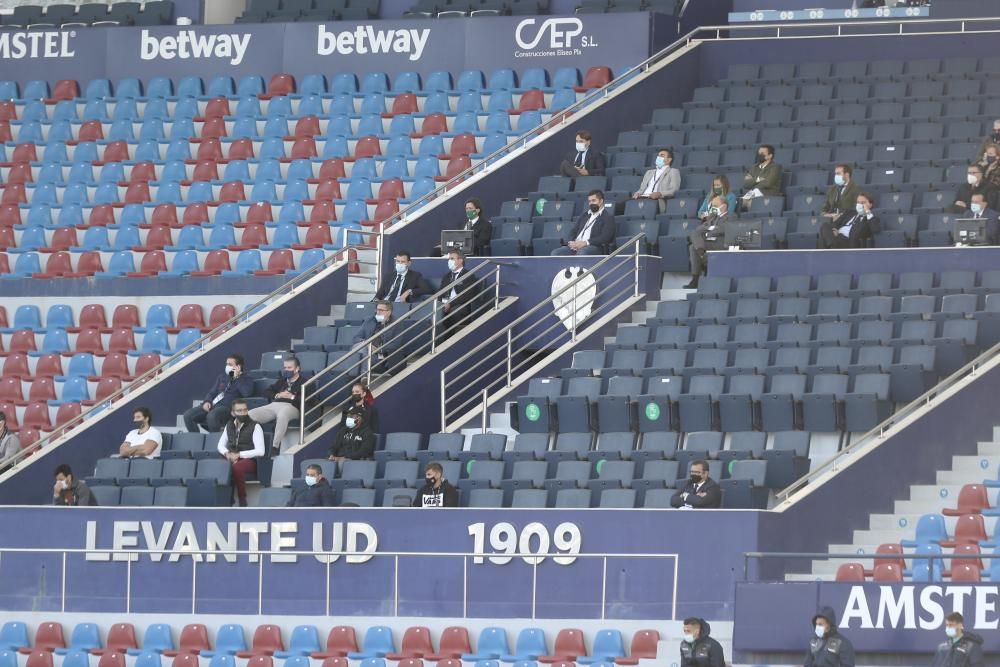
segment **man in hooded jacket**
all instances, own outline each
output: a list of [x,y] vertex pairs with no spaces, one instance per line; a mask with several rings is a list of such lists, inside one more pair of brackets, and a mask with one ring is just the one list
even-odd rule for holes
[[681,659],[680,667],[725,667],[724,653],[721,644],[710,636],[710,626],[704,619],[694,617],[683,620],[683,640],[680,647]]
[[945,630],[948,640],[939,645],[932,663],[932,667],[983,667],[984,661],[982,646],[983,639],[980,635],[964,631],[964,619],[961,613],[955,612],[945,617]]
[[815,634],[814,638],[810,641],[809,652],[804,663],[804,667],[855,667],[855,655],[853,646],[847,638],[840,634],[837,628],[835,612],[831,607],[824,607],[811,619]]

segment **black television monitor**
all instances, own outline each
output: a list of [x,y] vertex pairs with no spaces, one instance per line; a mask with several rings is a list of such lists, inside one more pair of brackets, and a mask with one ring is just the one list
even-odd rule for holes
[[453,250],[459,250],[465,255],[469,255],[473,254],[473,232],[470,230],[445,230],[441,232],[441,244],[442,254],[444,255]]
[[725,226],[725,246],[730,248],[733,247],[738,247],[742,249],[760,249],[762,245],[762,222],[759,220],[742,220],[738,221],[730,221]]
[[970,218],[964,218],[954,220],[954,230],[953,237],[955,242],[962,245],[984,245],[988,244],[987,233],[987,220],[983,218],[976,219]]

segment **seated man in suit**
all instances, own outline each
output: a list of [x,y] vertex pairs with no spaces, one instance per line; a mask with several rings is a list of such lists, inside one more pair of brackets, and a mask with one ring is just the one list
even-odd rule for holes
[[395,254],[394,273],[385,277],[375,295],[374,300],[378,301],[401,302],[407,302],[433,292],[421,273],[411,269],[411,254],[407,251],[402,251]]
[[972,194],[969,214],[963,217],[974,219],[985,219],[987,222],[986,226],[987,242],[991,245],[996,245],[1000,244],[1000,220],[996,211],[991,209],[985,195],[981,193]]
[[472,317],[476,300],[479,294],[479,281],[464,265],[465,256],[461,251],[453,250],[448,253],[448,272],[442,277],[440,291],[450,287],[450,291],[440,298],[444,316],[438,325],[438,341],[443,342],[459,328],[465,325]]
[[583,214],[574,227],[571,233],[571,240],[567,241],[566,245],[552,251],[551,255],[598,255],[607,253],[615,238],[615,224],[613,216],[605,207],[604,193],[598,189],[588,193],[588,211]]
[[964,214],[968,212],[972,197],[976,194],[982,194],[991,204],[996,194],[984,178],[983,168],[978,163],[972,163],[967,168],[967,182],[959,187],[951,209],[952,213]]
[[756,164],[748,168],[744,176],[743,184],[744,193],[742,199],[744,207],[749,209],[754,198],[770,196],[780,196],[783,191],[783,167],[774,161],[775,153],[773,146],[767,145],[761,145],[758,150]]
[[566,155],[560,166],[560,174],[572,178],[579,176],[600,176],[605,174],[605,160],[603,154],[592,147],[592,136],[590,132],[585,130],[581,130],[576,133],[575,151]]
[[372,372],[378,374],[389,373],[401,360],[399,355],[395,355],[401,344],[401,335],[402,331],[397,328],[389,332],[384,337],[380,334],[391,324],[393,307],[391,302],[381,301],[376,304],[376,311],[374,316],[364,321],[358,332],[353,339],[353,343],[357,345],[374,337],[371,343],[372,353]]
[[822,216],[831,221],[838,219],[842,215],[851,211],[861,190],[859,185],[853,181],[853,171],[850,165],[844,164],[835,165],[834,179],[835,183],[828,191],[826,199],[822,209]]
[[823,248],[857,248],[866,247],[867,241],[873,237],[880,229],[880,220],[873,212],[874,200],[872,195],[862,192],[856,197],[855,210],[843,213],[836,221],[822,223],[820,230],[820,243]]
[[708,216],[689,235],[689,255],[692,276],[690,282],[683,287],[687,289],[697,289],[700,277],[707,270],[707,249],[722,249],[724,242],[724,226],[730,219],[727,199],[717,195],[711,200],[711,205],[708,211]]
[[646,198],[656,200],[658,205],[659,213],[665,212],[667,199],[673,197],[680,188],[681,178],[679,170],[672,167],[673,153],[670,149],[662,148],[658,151],[654,167],[646,171],[638,190],[632,194],[632,199]]
[[721,507],[722,496],[720,487],[709,475],[709,466],[704,460],[696,460],[691,463],[689,472],[690,478],[683,488],[675,493],[671,499],[671,506],[675,508],[693,509],[698,508],[717,508]]

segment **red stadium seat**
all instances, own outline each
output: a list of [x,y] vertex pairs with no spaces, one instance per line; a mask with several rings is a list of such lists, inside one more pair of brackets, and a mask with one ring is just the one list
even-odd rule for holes
[[[982,552],[979,544],[966,543],[957,545],[953,551],[951,563],[953,569],[960,564],[964,564],[972,566],[981,571],[985,569],[982,558],[980,557]],[[946,570],[944,573],[945,578],[951,576],[951,572]]]
[[127,204],[150,202],[152,200],[148,183],[140,181],[134,182],[128,184],[124,198],[124,202]]
[[389,115],[393,115],[413,114],[419,112],[416,95],[412,93],[404,93],[396,96],[393,100],[392,106]]
[[961,516],[967,514],[979,514],[985,509],[990,509],[989,498],[986,487],[981,484],[966,484],[960,490],[957,502],[957,509],[948,508],[942,509],[942,514],[946,516]]
[[47,650],[37,650],[29,648],[22,648],[18,651],[28,656],[24,667],[53,667],[53,655],[51,651]]
[[836,575],[836,581],[841,582],[861,582],[865,581],[864,569],[862,564],[856,563],[843,563],[838,568]]
[[359,652],[355,630],[352,626],[334,626],[330,631],[327,638],[325,650],[320,652],[312,653],[311,657],[316,659],[337,658],[342,658],[346,657],[348,653]]
[[26,353],[36,351],[35,342],[35,333],[31,330],[19,330],[12,333],[9,343],[9,352],[15,352]]
[[340,158],[326,159],[321,165],[318,175],[319,180],[333,180],[346,177],[346,173],[344,165],[344,160]]
[[[125,654],[124,650],[91,649],[91,652],[101,650],[101,658],[98,663],[98,667],[126,667]],[[129,624],[121,624],[124,625],[131,625]]]
[[31,143],[23,143],[15,146],[10,158],[10,162],[14,163],[23,162],[38,162],[36,146]]
[[13,229],[9,227],[0,227],[0,251],[2,251],[16,247],[16,243]]
[[257,626],[254,634],[250,651],[236,652],[237,657],[246,658],[251,658],[255,656],[271,656],[276,652],[284,650],[284,644],[281,635],[280,627],[276,625],[268,624]]
[[62,360],[61,355],[54,353],[40,355],[36,364],[34,375],[37,378],[41,377],[50,378],[57,376],[63,375]]
[[57,399],[53,377],[36,377],[31,384],[27,400],[29,403],[40,402],[44,402]]
[[122,304],[115,307],[112,316],[111,328],[121,328],[126,327],[131,328],[140,326],[139,310],[137,306],[132,304]]
[[127,141],[114,141],[105,145],[103,156],[104,162],[120,162],[129,160],[131,158]]
[[0,254],[0,274],[9,274],[10,272],[8,256],[5,254]]
[[[397,199],[380,200],[373,213],[371,222],[375,225],[380,224],[395,215],[400,211]],[[370,240],[374,244],[374,237]]]
[[313,207],[310,213],[309,223],[323,222],[328,224],[332,221],[336,221],[336,210],[334,204],[330,201],[321,200],[314,203]]
[[196,157],[197,160],[212,160],[218,162],[223,161],[224,158],[220,141],[217,137],[207,136],[199,144]]
[[658,630],[645,629],[636,631],[632,638],[631,645],[628,656],[618,658],[614,661],[620,665],[638,665],[640,659],[656,659],[657,653],[658,643],[660,639],[660,634]]
[[104,268],[100,252],[96,251],[87,251],[80,254],[78,257],[76,270],[65,277],[77,278],[90,277],[99,272],[103,272]]
[[477,152],[476,139],[473,134],[464,133],[455,136],[452,141],[450,149],[450,156],[455,157],[464,155],[467,156]]
[[424,660],[417,658],[404,658],[397,663],[396,667],[424,667]]
[[208,324],[208,329],[213,330],[224,324],[236,316],[236,308],[231,304],[218,304],[211,309]]
[[296,123],[294,134],[295,137],[314,137],[322,134],[320,127],[319,120],[317,116],[310,115],[301,117]]
[[439,649],[436,653],[424,656],[425,659],[440,661],[447,659],[460,659],[461,655],[472,653],[470,638],[467,629],[461,626],[449,626],[443,630],[440,636]]
[[268,259],[266,270],[255,271],[254,275],[259,276],[270,276],[282,274],[290,270],[294,270],[294,260],[292,251],[287,249],[273,250]]
[[190,203],[185,207],[181,222],[181,226],[198,225],[209,223],[208,205],[202,202],[200,203]]
[[0,121],[0,142],[9,143],[13,141],[13,138],[11,128],[9,121]]
[[228,156],[230,160],[246,160],[253,159],[255,155],[253,147],[253,142],[249,139],[243,138],[236,140],[229,144],[229,151]]
[[151,250],[161,250],[167,246],[173,245],[173,240],[171,228],[165,225],[156,224],[150,228],[143,245],[134,249],[139,252],[147,252]]
[[525,91],[521,96],[516,112],[520,112],[545,109],[545,100],[543,91],[535,89]]
[[22,422],[22,427],[34,428],[38,430],[51,431],[53,427],[50,420],[48,404],[45,402],[33,402],[28,405],[25,410]]
[[0,226],[5,227],[11,227],[22,224],[22,220],[19,206],[15,205],[4,205],[0,207]]
[[78,142],[91,142],[102,141],[104,138],[102,123],[97,120],[84,121],[79,129],[78,138]]
[[243,227],[243,231],[238,245],[229,248],[236,251],[254,248],[268,244],[266,229],[265,225],[261,223],[252,223]]
[[970,582],[977,583],[981,581],[981,570],[973,565],[962,563],[958,563],[953,566],[951,579],[953,583],[958,582]]
[[[207,118],[202,127],[201,136],[203,140],[216,139],[227,136],[226,124],[223,118]],[[199,147],[199,159],[202,159],[201,154],[201,147]],[[221,145],[220,150],[219,158],[221,158]],[[201,143],[204,145],[204,141]]]
[[107,354],[104,358],[100,371],[100,377],[113,377],[123,379],[130,378],[131,374],[128,363],[128,357],[127,353],[121,352],[113,352]]
[[71,100],[81,96],[79,84],[76,80],[67,79],[58,81],[54,84],[52,92],[52,98],[45,101],[50,104],[58,101]]
[[41,434],[38,429],[30,428],[22,428],[19,433],[19,437],[22,450],[26,449],[41,440]]
[[5,413],[8,430],[9,429],[13,431],[18,431],[20,427],[17,417],[16,406],[12,403],[0,401],[0,412]]
[[290,95],[296,91],[296,83],[294,78],[291,74],[283,73],[272,75],[268,87],[268,96],[279,96]]
[[191,277],[205,277],[218,275],[225,271],[231,270],[229,252],[226,250],[216,250],[208,253],[205,259],[202,270],[190,273]]
[[60,227],[55,230],[49,244],[48,248],[55,251],[67,250],[71,247],[79,245],[75,227]]
[[273,657],[264,655],[252,656],[245,667],[274,667]]
[[307,230],[303,243],[299,244],[295,244],[291,247],[296,250],[303,250],[313,248],[319,248],[326,244],[332,244],[332,238],[329,224],[325,222],[311,223]]
[[5,328],[9,326],[8,321],[6,309],[1,303],[0,306],[0,326]]
[[331,179],[321,181],[318,185],[315,194],[315,200],[331,200],[342,199],[340,183],[336,180]]
[[381,155],[381,146],[377,136],[364,136],[357,139],[354,154],[355,158],[373,157]]
[[75,327],[67,327],[68,333],[76,333],[86,328],[107,329],[107,321],[105,308],[103,304],[85,304],[80,308],[79,315],[79,326]]
[[578,657],[587,655],[586,648],[582,631],[578,629],[568,628],[559,631],[554,642],[553,651],[552,655],[542,656],[538,657],[539,662],[550,664],[574,660]]
[[[171,663],[171,667],[199,667],[199,661],[197,653],[183,653],[175,656]],[[168,652],[164,652],[165,656]]]
[[387,660],[402,660],[414,658],[422,658],[430,655],[434,653],[431,639],[430,631],[427,627],[417,626],[407,628],[404,633],[401,644],[401,649],[399,653],[390,653],[385,656]]
[[108,343],[108,352],[127,352],[136,349],[134,334],[131,328],[117,328],[112,331]]
[[436,135],[448,131],[447,117],[442,113],[431,113],[425,117],[421,126],[418,136],[429,135]]
[[13,164],[8,170],[7,183],[28,183],[33,181],[32,169],[30,164],[22,162]]
[[[164,651],[163,655],[170,657],[186,654],[197,654],[201,651],[210,649],[207,627],[202,624],[189,624],[184,626],[181,632],[178,644],[178,648]],[[190,667],[198,667],[197,661]]]
[[75,352],[79,353],[104,354],[104,349],[101,331],[95,328],[84,329],[78,334],[75,345]]
[[231,115],[228,98],[223,97],[219,97],[211,99],[207,102],[204,113],[204,117],[211,119],[222,119],[223,117]]
[[582,92],[607,85],[612,80],[610,68],[603,66],[596,66],[588,69],[584,77],[582,86],[573,88],[578,92]]
[[341,657],[331,657],[327,658],[322,662],[320,667],[349,667],[349,662],[347,658]]
[[36,651],[49,652],[51,657],[51,652],[58,648],[65,648],[66,644],[61,623],[51,622],[44,622],[39,625],[36,631],[33,647],[26,647],[19,649],[20,653],[33,656]]
[[70,253],[66,252],[56,252],[49,256],[43,273],[36,273],[31,277],[42,279],[48,279],[65,276],[73,272]]
[[81,415],[82,409],[80,403],[65,403],[60,405],[56,414],[56,426],[59,427],[64,425]]
[[129,277],[136,278],[156,276],[160,273],[168,270],[165,255],[162,250],[152,250],[144,254],[140,262],[139,271],[126,274]]
[[396,199],[404,198],[405,194],[404,185],[401,179],[394,178],[385,180],[380,184],[377,196],[377,200]]
[[436,181],[447,181],[456,177],[471,167],[471,159],[467,156],[458,156],[449,160],[444,176],[435,177]]
[[150,217],[150,225],[164,225],[172,227],[179,227],[176,205],[172,203],[166,203],[155,206]]
[[6,122],[12,120],[17,120],[17,116],[15,103],[12,101],[4,101],[0,103],[0,121]]
[[274,221],[271,204],[265,201],[263,202],[256,202],[251,205],[247,211],[245,223],[264,223]]
[[436,662],[436,667],[463,667],[463,663],[461,659],[457,659],[447,658],[449,659],[440,660]]
[[956,523],[953,539],[940,541],[940,546],[947,548],[953,548],[960,544],[967,543],[973,543],[977,544],[981,541],[987,540],[987,536],[983,516],[980,514],[968,514],[959,517]]
[[25,402],[22,390],[22,383],[20,379],[15,377],[5,377],[0,377],[0,402],[11,403],[24,406]]
[[15,183],[9,183],[3,187],[3,194],[0,198],[0,203],[7,205],[15,205],[27,203],[26,192],[24,185]]
[[94,206],[91,210],[88,220],[88,226],[107,226],[115,223],[114,208],[111,204],[100,204]]
[[224,202],[229,202],[233,203],[246,200],[246,195],[244,185],[241,181],[231,181],[223,184],[219,193],[219,201]]
[[18,378],[28,378],[32,376],[28,363],[28,356],[24,353],[12,353],[5,357],[1,374],[3,377]]
[[219,176],[218,170],[216,162],[208,160],[201,160],[195,166],[192,176],[192,181],[208,181],[217,180]]
[[156,167],[154,163],[150,162],[140,162],[133,165],[128,182],[147,182],[157,180]]
[[300,137],[295,140],[292,146],[290,154],[291,159],[310,159],[318,156],[317,147],[314,138],[310,137]]
[[178,333],[181,329],[190,328],[197,328],[205,332],[206,327],[203,308],[201,304],[183,304],[178,311],[176,322],[176,327],[167,328],[169,333]]
[[152,370],[161,364],[161,360],[159,355],[154,353],[145,353],[140,355],[137,361],[135,369],[135,376],[138,377]]

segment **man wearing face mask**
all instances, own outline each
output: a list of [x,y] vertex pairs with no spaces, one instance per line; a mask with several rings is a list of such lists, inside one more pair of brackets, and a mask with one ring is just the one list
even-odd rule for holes
[[967,166],[967,182],[959,187],[951,209],[953,213],[965,214],[969,209],[973,195],[982,194],[990,206],[995,194],[994,190],[986,183],[983,177],[983,168],[978,164],[974,163]]
[[339,432],[335,441],[329,452],[329,460],[341,463],[346,460],[367,460],[373,457],[375,445],[375,437],[364,421],[364,416],[361,410],[350,409],[347,414],[344,426]]
[[473,233],[473,242],[472,254],[479,256],[488,255],[489,246],[492,236],[492,224],[483,213],[483,206],[479,198],[470,198],[465,203],[465,213],[466,223],[463,229]]
[[996,191],[1000,188],[1000,145],[991,143],[986,145],[984,150],[977,162],[982,169],[985,183]]
[[991,144],[1000,144],[1000,119],[995,119],[992,124],[992,127],[990,131],[986,136],[978,151],[980,155],[984,154],[988,145]]
[[663,148],[658,151],[653,168],[646,171],[638,190],[632,194],[632,199],[646,198],[656,200],[658,205],[659,213],[665,212],[667,199],[673,197],[680,188],[681,178],[679,170],[672,167],[673,153],[670,149]]
[[705,219],[689,235],[689,258],[691,266],[691,281],[684,286],[685,289],[697,289],[701,276],[707,269],[707,249],[722,249],[724,245],[724,227],[730,219],[729,214],[728,202],[720,196],[715,196],[712,200]]
[[880,221],[873,211],[873,196],[864,192],[857,194],[855,202],[855,210],[844,213],[832,222],[824,222],[820,227],[820,242],[823,248],[857,248],[866,247],[867,241],[880,231]]
[[334,491],[322,473],[322,467],[316,464],[312,464],[306,467],[306,473],[304,477],[305,487],[294,492],[286,506],[290,507],[332,507],[336,505]]
[[574,151],[566,155],[560,166],[560,174],[572,178],[580,176],[600,176],[605,174],[605,160],[603,154],[592,147],[592,136],[590,132],[585,130],[581,130],[576,133]]
[[269,400],[269,404],[255,408],[249,412],[250,419],[259,424],[275,421],[275,428],[272,443],[272,454],[278,455],[290,422],[299,418],[304,379],[301,372],[300,362],[297,357],[291,356],[284,359],[280,378],[267,388],[266,395]]
[[613,244],[615,236],[615,222],[612,214],[605,206],[604,192],[595,189],[588,194],[588,210],[579,218],[570,235],[570,239],[566,244],[552,251],[552,256],[598,255],[607,254],[609,247]]
[[832,221],[853,210],[857,197],[860,192],[860,187],[852,178],[853,170],[848,164],[839,164],[835,166],[834,179],[834,184],[828,191],[826,199],[822,209],[822,216]]
[[231,354],[227,358],[224,372],[217,377],[205,395],[201,403],[185,412],[183,418],[188,432],[199,433],[199,426],[204,426],[208,432],[217,432],[222,430],[229,417],[233,401],[238,398],[248,398],[253,395],[254,384],[252,379],[244,375],[245,362],[240,354]]
[[939,645],[932,663],[932,667],[983,667],[984,659],[982,646],[983,638],[978,634],[964,631],[964,619],[961,613],[954,612],[945,616],[945,632],[947,640]]
[[155,428],[151,426],[151,410],[146,407],[137,407],[133,413],[133,421],[134,429],[127,434],[119,450],[119,455],[123,458],[142,457],[154,459],[159,457],[162,444],[162,434]]
[[17,434],[10,431],[7,426],[6,417],[4,413],[0,411],[0,461],[7,460],[19,452],[21,448],[20,440]]
[[725,667],[724,653],[721,644],[710,636],[710,624],[703,619],[692,617],[683,621],[683,636],[680,648],[681,658],[680,667]]
[[76,479],[69,465],[61,464],[54,470],[55,483],[53,489],[53,504],[59,506],[96,506],[98,503],[85,483],[81,480]]
[[438,341],[443,341],[453,334],[456,329],[467,324],[473,314],[473,305],[478,297],[480,288],[479,281],[464,266],[465,255],[461,251],[454,250],[448,253],[448,270],[442,278],[440,285],[441,290],[449,289],[444,296],[440,297],[444,317],[438,321]]
[[748,208],[753,198],[772,196],[780,196],[782,192],[783,167],[774,161],[775,153],[773,146],[767,145],[761,145],[758,150],[756,164],[748,168],[744,176],[743,183],[744,194],[743,198],[744,206]]
[[412,507],[458,507],[459,501],[459,493],[443,476],[443,468],[438,462],[431,462],[425,468],[425,485],[417,492],[412,503]]
[[384,278],[381,285],[375,295],[374,301],[403,302],[408,302],[430,293],[431,290],[427,282],[420,273],[411,268],[411,256],[409,252],[403,251],[396,254],[394,260],[394,272]]
[[847,638],[840,634],[837,628],[835,612],[831,607],[823,607],[812,619],[815,636],[810,641],[809,652],[804,662],[804,667],[855,667],[855,655],[853,646]]
[[694,509],[720,508],[721,504],[721,490],[718,484],[710,478],[708,464],[702,460],[696,460],[690,464],[689,479],[683,488],[675,493],[671,499],[671,506],[675,508]]
[[969,213],[966,217],[972,219],[982,219],[986,221],[987,244],[996,245],[1000,244],[1000,220],[997,213],[990,209],[986,198],[982,193],[972,194]]
[[231,417],[226,424],[217,446],[217,451],[230,462],[233,485],[240,507],[247,507],[246,488],[246,477],[257,472],[257,458],[265,456],[265,440],[262,428],[250,418],[246,400],[236,398],[231,405]]
[[402,341],[401,331],[390,331],[383,336],[381,332],[390,326],[392,319],[393,307],[391,302],[381,301],[376,303],[376,310],[374,316],[364,321],[353,339],[353,343],[357,345],[366,341],[373,337],[372,346],[372,372],[379,374],[390,372],[401,361],[400,356],[395,354],[399,348]]

